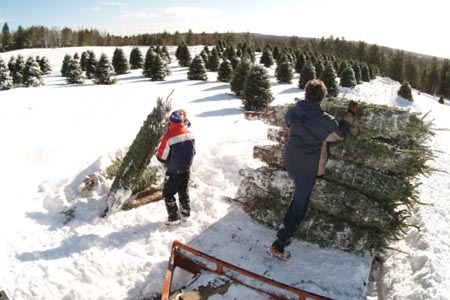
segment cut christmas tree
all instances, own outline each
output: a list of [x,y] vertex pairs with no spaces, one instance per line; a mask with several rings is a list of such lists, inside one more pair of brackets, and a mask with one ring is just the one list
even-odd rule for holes
[[[365,103],[361,102],[349,135],[344,141],[330,144],[330,157],[325,175],[317,179],[306,216],[296,234],[297,238],[321,245],[356,252],[382,253],[389,245],[390,241],[401,238],[404,231],[409,225],[408,220],[414,206],[418,204],[416,192],[417,176],[431,172],[426,162],[433,157],[433,153],[426,145],[426,141],[433,135],[430,122],[425,122],[419,115],[408,110]],[[257,221],[275,230],[279,227],[292,198],[294,186],[283,166],[283,155],[288,135],[288,131],[284,123],[284,115],[293,105],[270,106],[258,117],[268,124],[273,125],[268,131],[268,139],[277,144],[254,146],[254,156],[266,163],[267,167],[241,170],[240,174],[243,178],[235,199],[244,207],[245,211]],[[326,101],[324,106],[328,112],[339,120],[347,110],[348,101],[342,100]]]

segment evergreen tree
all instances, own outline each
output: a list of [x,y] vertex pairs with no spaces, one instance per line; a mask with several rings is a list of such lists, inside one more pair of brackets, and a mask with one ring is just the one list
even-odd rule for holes
[[208,61],[208,69],[211,71],[217,71],[220,64],[220,58],[218,49],[216,47],[212,49],[211,54]]
[[82,71],[86,71],[86,68],[89,55],[88,51],[83,51],[81,55],[80,62],[81,67]]
[[13,56],[11,56],[9,61],[8,64],[8,68],[10,72],[10,73],[12,77],[15,70],[15,68],[16,58]]
[[26,62],[24,71],[23,72],[23,82],[24,86],[29,87],[35,87],[45,84],[43,83],[42,74],[39,65],[33,57],[29,57]]
[[19,85],[23,83],[24,71],[26,66],[25,61],[23,56],[19,54],[15,60],[14,62],[12,75],[13,79],[13,82],[15,85]]
[[271,91],[271,85],[268,73],[264,66],[260,65],[254,65],[250,70],[245,81],[244,86],[242,98],[243,105],[245,110],[250,111],[262,111],[267,108],[274,98]]
[[[202,51],[203,51],[207,54],[208,58],[211,53],[210,49],[209,49],[208,45],[205,45]],[[206,64],[206,61],[205,62]]]
[[277,59],[280,54],[280,50],[278,46],[275,46],[272,52],[273,57],[276,61]]
[[182,67],[189,67],[192,61],[190,52],[187,46],[185,45],[181,48],[179,56],[179,65]]
[[97,65],[98,63],[94,51],[90,50],[88,50],[87,53],[88,53],[88,57],[86,63],[86,77],[89,79],[91,79],[95,77],[95,74],[97,69]]
[[160,81],[164,80],[166,75],[168,72],[166,69],[166,65],[164,61],[161,56],[158,54],[153,58],[150,70],[150,78],[154,81]]
[[224,56],[224,58],[228,59],[230,62],[236,57],[236,53],[234,47],[232,46],[228,46],[225,51]]
[[418,66],[416,62],[411,59],[407,59],[405,63],[405,74],[406,78],[412,87],[420,88],[420,71]]
[[84,82],[83,75],[82,77],[83,72],[81,68],[81,64],[79,60],[72,58],[71,58],[68,63],[66,73],[66,82],[69,84],[80,84]]
[[107,55],[103,53],[100,58],[97,64],[94,80],[96,84],[108,85],[113,84],[117,81],[116,80],[113,76],[114,72],[114,69]]
[[428,73],[426,80],[428,91],[430,93],[435,96],[438,91],[440,83],[440,78],[438,62],[436,57],[434,57],[431,62],[427,69],[427,73]]
[[306,57],[303,53],[299,53],[297,56],[296,62],[295,65],[295,72],[300,73],[306,63]]
[[184,42],[181,42],[177,48],[175,52],[175,56],[177,60],[180,60],[181,52],[182,52],[182,48],[185,46]]
[[61,74],[63,77],[67,77],[67,70],[69,61],[73,58],[68,54],[65,54],[62,64],[61,69]]
[[260,63],[264,65],[265,67],[270,68],[274,63],[274,59],[272,53],[270,49],[265,48],[263,51],[262,55],[260,59]]
[[200,53],[200,55],[202,58],[205,64],[205,67],[206,65],[209,61],[209,55],[207,51],[203,50]]
[[364,82],[369,82],[371,78],[370,74],[370,70],[368,66],[366,65],[368,64],[363,64],[361,72],[361,80]]
[[144,77],[149,78],[151,78],[151,68],[153,61],[157,55],[156,54],[151,47],[147,50],[145,60],[143,67],[143,72]]
[[356,86],[357,84],[354,71],[353,68],[349,67],[347,67],[347,68],[343,70],[342,75],[340,79],[340,86],[345,87],[352,88]]
[[128,150],[111,185],[110,192],[107,201],[108,207],[105,211],[104,216],[109,210],[113,211],[121,208],[122,204],[128,199],[123,199],[125,193],[117,193],[121,190],[127,191],[131,189],[131,194],[135,194],[143,189],[142,178],[149,165],[152,158],[164,133],[167,129],[167,115],[171,109],[170,95],[165,101],[160,96],[156,102],[156,106],[147,117]]
[[284,58],[280,59],[280,63],[278,64],[276,69],[275,72],[275,76],[277,80],[278,83],[285,83],[289,84],[292,82],[293,76],[293,69],[292,65],[289,60],[285,55]]
[[403,82],[397,94],[403,98],[408,100],[412,102],[413,101],[412,90],[412,89],[408,81],[403,81]]
[[232,65],[234,71],[236,68],[236,67],[241,60],[240,59],[237,55],[233,57],[230,61]]
[[231,91],[235,93],[237,97],[238,96],[241,96],[243,92],[245,81],[251,68],[252,68],[252,65],[249,59],[243,57],[234,69],[230,84]]
[[337,81],[337,77],[336,72],[332,63],[328,62],[322,74],[322,79],[326,87],[327,87],[328,97],[337,97],[339,93],[339,87]]
[[395,80],[400,82],[405,77],[404,72],[404,52],[402,51],[397,51],[390,59],[388,68],[389,74],[388,72],[389,77]]
[[316,79],[316,74],[314,65],[310,62],[307,62],[301,71],[299,81],[298,87],[301,89],[304,89],[306,85],[306,84],[309,80]]
[[114,68],[116,74],[124,74],[128,73],[129,68],[128,61],[122,48],[116,48],[113,54],[112,64]]
[[438,94],[449,97],[450,95],[450,61],[449,59],[445,59],[442,64],[441,66],[440,73],[440,83],[438,91]]
[[362,81],[362,71],[359,63],[358,62],[354,62],[352,66],[352,70],[353,69],[355,73],[355,77],[357,84],[360,84]]
[[339,66],[337,70],[337,73],[338,77],[342,77],[342,74],[345,69],[349,66],[347,62],[348,61],[341,61],[339,64]]
[[230,82],[232,76],[233,70],[231,63],[228,59],[224,59],[222,63],[220,65],[218,71],[218,75],[217,80],[223,82]]
[[0,90],[7,90],[13,87],[13,81],[8,67],[4,61],[3,61],[0,56]]
[[189,72],[188,70],[187,78],[190,80],[200,80],[205,81],[209,78],[207,78],[207,74],[205,64],[201,56],[200,55],[196,55],[192,61],[192,62],[189,67]]
[[47,57],[43,56],[43,57],[38,60],[37,60],[40,67],[41,71],[43,75],[50,74],[52,70],[51,66]]
[[10,32],[8,24],[5,22],[2,28],[1,40],[1,44],[3,49],[3,51],[8,51],[12,50],[13,42],[13,37]]
[[161,57],[162,57],[164,61],[165,59],[166,65],[167,65],[171,63],[171,59],[169,51],[166,45],[164,45],[161,49]]
[[325,68],[322,59],[317,59],[314,64],[315,69],[316,73],[316,78],[318,79],[322,79],[322,73],[324,70]]

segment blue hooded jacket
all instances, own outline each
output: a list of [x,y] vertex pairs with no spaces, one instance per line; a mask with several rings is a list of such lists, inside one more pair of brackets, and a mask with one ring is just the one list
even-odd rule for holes
[[285,122],[289,129],[289,135],[284,157],[284,165],[286,170],[304,176],[317,176],[318,172],[321,153],[322,144],[332,133],[336,133],[340,138],[345,138],[349,132],[351,124],[347,121],[342,120],[338,122],[335,118],[324,111],[321,107],[319,103],[305,99],[297,102],[296,106],[288,111],[285,116]]

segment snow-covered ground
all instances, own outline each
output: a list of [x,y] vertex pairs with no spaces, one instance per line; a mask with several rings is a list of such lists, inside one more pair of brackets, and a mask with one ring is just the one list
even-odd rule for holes
[[[19,88],[0,92],[1,183],[0,238],[0,290],[4,290],[11,300],[36,299],[143,299],[161,291],[172,242],[178,240],[221,259],[282,282],[336,299],[364,299],[371,257],[363,257],[332,249],[323,249],[297,240],[290,248],[293,253],[293,261],[287,264],[266,256],[265,249],[272,241],[275,233],[255,223],[236,206],[223,200],[223,196],[234,197],[240,182],[239,169],[260,166],[261,162],[252,158],[253,146],[267,144],[267,125],[259,121],[245,121],[240,100],[230,93],[229,84],[216,81],[217,73],[209,72],[207,82],[187,81],[186,69],[171,63],[172,74],[161,82],[152,82],[142,76],[139,69],[118,77],[118,83],[110,86],[93,85],[88,79],[83,85],[67,85],[59,72],[64,55],[91,49],[99,56],[105,52],[111,59],[114,47],[88,47],[56,49],[29,49],[0,54],[4,61],[17,54],[46,56],[52,65],[53,73],[45,77],[46,86],[35,88]],[[446,172],[450,172],[450,106],[438,104],[435,97],[414,92],[412,104],[397,97],[398,83],[386,78],[378,78],[355,88],[340,90],[349,99],[409,108],[414,111],[429,113],[426,119],[434,119],[436,134],[429,144],[437,152],[431,166],[442,171],[420,179],[419,200],[429,205],[417,206],[410,222],[422,230],[411,227],[405,239],[393,244],[383,266],[383,284],[377,286],[380,299],[450,299],[450,231],[450,182]],[[86,175],[104,169],[117,154],[124,153],[135,137],[158,97],[166,98],[174,88],[172,107],[186,109],[196,138],[197,152],[192,171],[197,187],[191,190],[192,216],[188,222],[174,228],[163,225],[167,215],[162,201],[133,210],[113,213],[104,218],[97,217],[104,204],[101,200],[107,190],[108,181],[90,192],[78,193],[77,188]],[[297,88],[298,73],[291,85],[279,84],[271,76],[274,104],[292,103],[295,97],[303,98],[303,91]],[[76,207],[75,218],[65,226],[62,211]],[[192,47],[190,53],[198,53],[203,47]],[[369,288],[369,299],[378,299]],[[133,47],[123,47],[127,56]],[[223,299],[235,299],[231,293]],[[178,278],[179,284],[188,278]],[[140,47],[144,54],[148,47]],[[172,54],[176,48],[168,47]]]

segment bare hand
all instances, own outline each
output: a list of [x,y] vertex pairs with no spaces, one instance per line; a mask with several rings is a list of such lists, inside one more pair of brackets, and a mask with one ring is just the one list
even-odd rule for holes
[[347,111],[353,115],[357,115],[356,114],[358,110],[358,103],[354,101],[350,101],[349,106],[348,104],[348,109]]

